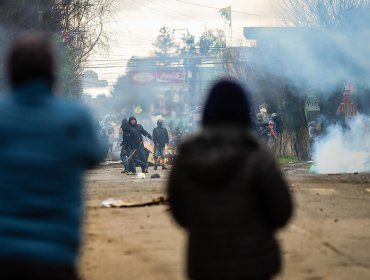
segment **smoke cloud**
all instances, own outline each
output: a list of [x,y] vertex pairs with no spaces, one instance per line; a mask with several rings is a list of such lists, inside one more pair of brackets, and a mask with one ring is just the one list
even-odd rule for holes
[[317,173],[343,173],[366,172],[370,172],[370,118],[363,115],[359,115],[349,122],[349,128],[344,128],[338,125],[333,125],[328,128],[326,134],[315,143],[314,148],[313,158]]
[[258,55],[251,54],[248,60],[259,66],[269,72],[274,73],[298,85],[304,84],[321,88],[324,91],[329,92],[339,85],[347,81],[366,86],[370,86],[370,80],[367,78],[370,74],[370,60],[366,58],[370,57],[370,45],[366,43],[370,38],[370,9],[363,8],[350,10],[344,15],[342,22],[336,26],[328,27],[298,27],[268,28],[245,28],[244,32],[247,38],[252,39],[256,39],[258,50]]

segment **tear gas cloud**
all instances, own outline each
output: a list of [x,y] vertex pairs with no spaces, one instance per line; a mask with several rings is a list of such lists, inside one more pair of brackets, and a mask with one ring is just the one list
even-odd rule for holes
[[349,122],[349,128],[347,129],[337,125],[332,125],[327,129],[327,133],[314,144],[314,149],[313,158],[317,173],[342,173],[365,172],[370,172],[370,140],[370,118],[363,115],[359,115]]
[[343,23],[332,27],[299,27],[250,29],[246,28],[245,33],[248,38],[257,40],[258,55],[248,57],[252,63],[269,72],[280,76],[287,79],[293,84],[302,85],[302,81],[306,85],[319,87],[323,91],[330,92],[334,88],[346,81],[350,81],[356,84],[370,86],[370,81],[368,78],[370,74],[370,45],[367,43],[370,38],[370,9],[361,8],[363,9],[350,9],[343,17]]

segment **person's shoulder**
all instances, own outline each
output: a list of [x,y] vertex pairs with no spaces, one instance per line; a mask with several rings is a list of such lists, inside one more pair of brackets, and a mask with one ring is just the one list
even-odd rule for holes
[[78,101],[69,100],[59,99],[55,99],[53,104],[55,108],[67,112],[65,113],[74,114],[90,114],[90,113],[87,107],[82,104]]
[[0,107],[2,107],[7,106],[7,105],[9,102],[9,97],[8,97],[4,95],[0,95]]
[[58,118],[71,120],[72,119],[76,121],[76,123],[81,122],[91,121],[92,123],[92,115],[87,107],[77,101],[61,100],[56,99],[53,103],[53,108],[52,108],[55,115],[58,115]]

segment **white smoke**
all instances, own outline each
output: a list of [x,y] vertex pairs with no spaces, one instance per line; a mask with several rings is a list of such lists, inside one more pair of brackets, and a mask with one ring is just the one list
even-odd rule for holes
[[333,125],[328,128],[326,134],[315,143],[313,158],[315,165],[315,172],[320,173],[343,173],[366,172],[370,172],[370,118],[363,115],[359,115],[349,122],[349,128],[347,129],[337,125]]

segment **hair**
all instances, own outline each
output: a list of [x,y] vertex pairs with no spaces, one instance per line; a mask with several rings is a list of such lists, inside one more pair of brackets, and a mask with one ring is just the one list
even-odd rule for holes
[[53,50],[50,42],[44,34],[33,32],[28,32],[19,36],[12,44],[8,52],[6,63],[10,85],[13,87],[19,86],[27,82],[35,80],[43,80],[52,86],[55,82],[55,62]]
[[247,127],[251,127],[250,108],[251,106],[249,100],[251,94],[248,90],[241,86],[239,82],[235,79],[227,78],[228,79],[223,79],[216,82],[211,89],[203,111],[203,118],[202,122],[204,126],[217,125],[224,123],[237,125]]

